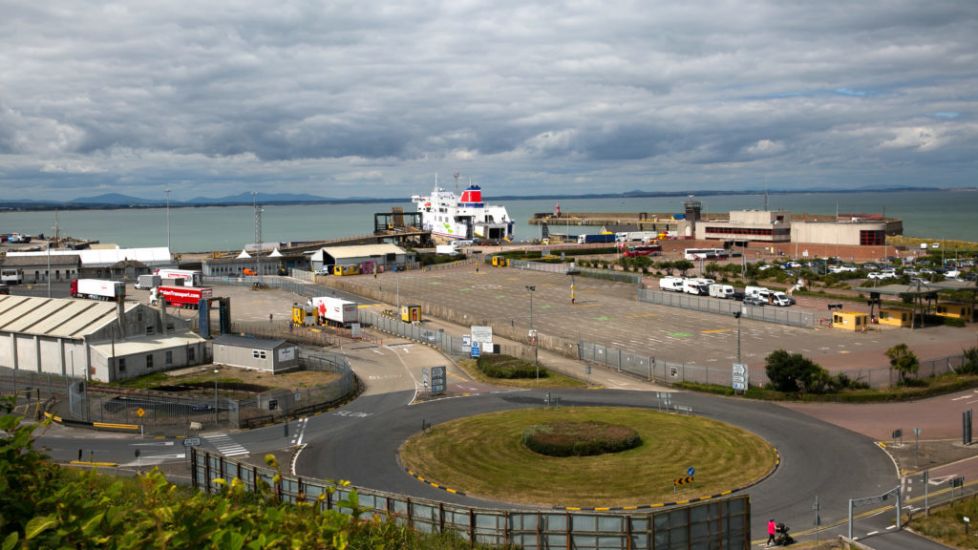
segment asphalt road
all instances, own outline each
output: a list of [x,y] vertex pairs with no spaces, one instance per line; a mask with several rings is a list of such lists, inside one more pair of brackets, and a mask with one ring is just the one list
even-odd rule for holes
[[[782,453],[782,464],[772,476],[748,490],[752,499],[752,515],[755,532],[762,532],[768,516],[792,524],[803,524],[810,516],[810,507],[815,495],[821,495],[825,519],[845,517],[848,496],[878,494],[897,483],[896,473],[888,457],[869,439],[772,404],[712,398],[680,391],[673,396],[673,404],[693,407],[694,413],[734,424],[756,433],[773,444]],[[349,480],[356,484],[422,497],[478,505],[482,502],[430,488],[404,473],[397,462],[397,450],[404,440],[419,431],[423,420],[435,424],[456,418],[498,410],[543,406],[544,394],[539,392],[514,392],[457,399],[448,399],[394,409],[387,412],[375,412],[349,428],[330,430],[327,444],[319,445],[319,437],[307,438],[310,444],[298,461],[297,470],[300,475]],[[574,390],[560,392],[562,405],[608,405],[656,407],[656,395],[644,392]]]
[[[407,475],[397,463],[397,450],[403,441],[421,429],[422,421],[437,423],[463,416],[498,410],[542,406],[543,392],[491,388],[470,381],[432,348],[384,336],[382,345],[367,343],[344,347],[359,377],[366,383],[366,391],[355,401],[326,413],[290,422],[288,434],[281,425],[240,432],[204,432],[202,448],[236,457],[258,457],[267,452],[301,448],[294,471],[301,476],[349,480],[358,485],[422,497],[475,505],[492,504],[434,489]],[[869,438],[775,404],[720,398],[678,391],[673,396],[673,404],[689,406],[695,413],[731,423],[753,432],[771,442],[782,454],[782,464],[772,476],[748,490],[752,503],[752,532],[761,534],[769,516],[786,523],[796,532],[807,530],[812,521],[811,505],[816,494],[821,499],[823,524],[833,533],[845,529],[837,524],[846,518],[847,498],[880,494],[898,483],[895,469],[889,458]],[[91,432],[57,427],[40,436],[40,443],[54,458],[64,461],[77,459],[78,448],[83,449],[83,458],[121,463],[130,468],[187,460],[181,443]],[[655,392],[611,390],[560,390],[562,405],[613,405],[657,407]],[[868,537],[877,548],[928,548],[907,533],[891,533],[887,515],[861,519],[857,524],[857,536]],[[449,377],[457,387],[453,398],[412,404],[418,394],[421,367],[449,364]],[[235,315],[267,315],[267,306],[284,307],[291,304],[291,296],[276,292],[256,292],[236,288]]]

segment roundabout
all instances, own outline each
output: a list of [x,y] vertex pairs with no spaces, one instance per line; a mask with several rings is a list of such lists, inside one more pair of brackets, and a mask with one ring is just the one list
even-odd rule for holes
[[[401,446],[399,456],[403,466],[429,480],[463,491],[472,497],[521,505],[592,507],[647,506],[679,498],[689,500],[754,484],[772,472],[778,459],[774,448],[757,435],[714,419],[658,412],[650,408],[598,407],[528,408],[464,417],[437,425],[427,432],[415,434]],[[682,485],[676,496],[674,480],[685,477],[690,466],[697,471],[692,483]],[[597,455],[577,456],[604,444],[609,446]],[[539,452],[542,448],[571,456],[552,456]]]

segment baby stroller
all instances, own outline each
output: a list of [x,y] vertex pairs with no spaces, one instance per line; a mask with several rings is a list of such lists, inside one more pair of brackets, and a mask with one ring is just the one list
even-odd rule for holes
[[777,523],[776,528],[774,546],[786,546],[794,543],[796,541],[789,535],[790,528],[783,523]]

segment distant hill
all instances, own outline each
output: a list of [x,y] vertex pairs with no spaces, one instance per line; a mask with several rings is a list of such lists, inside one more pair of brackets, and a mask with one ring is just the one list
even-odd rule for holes
[[102,205],[160,205],[165,204],[165,200],[140,198],[116,193],[105,194],[87,197],[81,197],[71,200],[68,204],[76,204],[91,205],[95,204]]
[[248,192],[235,195],[220,197],[198,197],[185,202],[186,204],[201,205],[205,204],[209,205],[220,204],[252,204],[257,198],[257,202],[261,204],[278,203],[287,203],[320,202],[337,200],[309,194],[301,194],[279,193],[274,194],[264,193],[259,193],[255,196]]

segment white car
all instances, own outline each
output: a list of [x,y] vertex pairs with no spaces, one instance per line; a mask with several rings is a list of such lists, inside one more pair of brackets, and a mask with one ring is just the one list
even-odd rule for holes
[[875,279],[880,280],[897,278],[897,273],[890,271],[885,271],[883,272],[872,272],[868,274],[868,279]]

